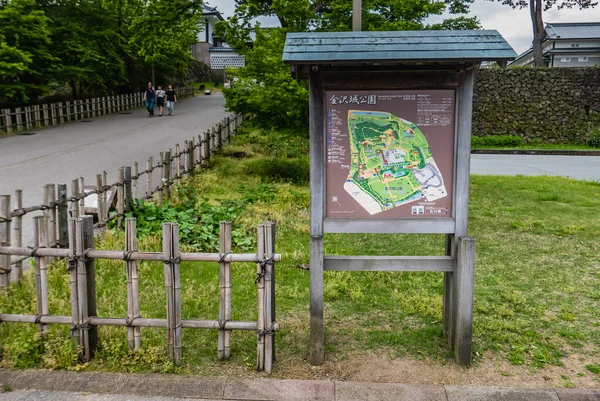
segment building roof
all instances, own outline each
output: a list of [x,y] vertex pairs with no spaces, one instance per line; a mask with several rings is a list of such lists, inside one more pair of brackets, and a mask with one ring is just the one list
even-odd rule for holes
[[218,11],[216,6],[214,7],[209,7],[207,3],[203,3],[202,5],[203,11],[203,16],[215,16],[221,21],[225,20],[224,19],[219,11]]
[[515,59],[516,54],[512,48],[496,30],[429,31],[359,32],[323,32],[289,33],[286,39],[283,56],[284,61],[291,64],[347,63],[368,62],[439,62],[490,61],[506,61]]
[[547,23],[545,28],[548,40],[561,40],[584,39],[600,39],[600,22],[583,22],[579,23]]

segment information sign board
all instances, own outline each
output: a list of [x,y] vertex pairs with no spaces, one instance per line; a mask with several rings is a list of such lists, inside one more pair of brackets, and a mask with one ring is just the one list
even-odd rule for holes
[[347,91],[333,90],[325,92],[326,162],[326,218],[447,218],[452,216],[455,117],[455,91],[451,89],[433,90],[397,90]]

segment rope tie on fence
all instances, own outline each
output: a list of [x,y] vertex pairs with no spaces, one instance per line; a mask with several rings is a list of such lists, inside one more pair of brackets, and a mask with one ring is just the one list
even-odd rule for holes
[[260,265],[261,269],[261,273],[257,273],[257,276],[255,280],[255,284],[258,284],[261,279],[265,277],[266,273],[266,266],[268,265],[272,265],[274,262],[274,256],[271,256],[271,257],[263,259],[262,260],[256,259],[255,262]]
[[37,256],[37,252],[40,248],[39,247],[29,246],[27,247],[30,249],[31,249],[30,255],[28,256],[32,257],[36,257]]
[[177,257],[165,259],[163,259],[163,263],[166,264],[176,264],[180,263],[180,258],[178,255]]
[[225,252],[227,253],[222,253],[224,254],[219,253],[219,263],[224,263],[226,260],[227,256],[232,255],[232,252]]
[[11,216],[13,217],[17,217],[22,216],[28,213],[26,209],[24,208],[18,208],[14,210],[11,212]]
[[72,324],[70,328],[70,332],[68,338],[70,339],[72,338],[75,331],[81,329],[85,330],[89,330],[93,326],[90,324],[90,320],[91,316],[87,320],[80,324]]
[[230,321],[229,319],[225,319],[223,320],[219,319],[218,322],[219,328],[217,329],[221,331],[225,330],[225,325]]
[[123,254],[123,260],[126,262],[130,262],[132,254],[138,251],[137,249],[133,249],[135,250],[124,251]]
[[131,319],[127,316],[126,315],[125,321],[126,327],[133,327],[133,324],[136,319],[138,319],[138,316],[136,316]]
[[273,335],[275,332],[274,325],[275,324],[271,323],[270,327],[266,329],[262,330],[257,330],[258,339],[260,340],[263,337],[267,335]]
[[0,267],[0,273],[3,274],[7,274],[11,273],[12,269],[11,266],[7,266],[9,267]]
[[81,253],[76,253],[73,257],[74,260],[79,261],[88,262],[92,260],[93,259],[88,258],[87,255],[90,250],[92,250],[92,248],[87,248]]
[[37,314],[35,315],[35,319],[34,323],[36,324],[40,324],[41,322],[42,317],[47,316],[43,314]]
[[11,221],[13,220],[10,218],[0,217],[0,223],[12,222]]

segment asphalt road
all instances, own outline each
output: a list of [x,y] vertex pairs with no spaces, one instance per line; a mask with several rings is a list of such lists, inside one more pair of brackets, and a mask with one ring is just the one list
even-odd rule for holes
[[[130,114],[115,114],[97,117],[90,122],[76,122],[46,129],[37,130],[35,135],[16,135],[0,139],[0,194],[13,194],[16,189],[23,189],[23,203],[24,207],[42,204],[43,186],[48,183],[70,184],[73,179],[84,176],[85,185],[95,185],[97,175],[107,170],[109,183],[116,182],[119,166],[132,165],[134,161],[138,161],[141,169],[145,169],[147,157],[153,156],[156,164],[160,152],[168,149],[209,129],[228,115],[223,109],[224,99],[220,92],[209,96],[200,96],[181,100],[175,106],[175,115],[149,118],[146,109],[136,109]],[[28,213],[23,219],[23,228],[24,244],[29,244],[32,237],[32,223]]]

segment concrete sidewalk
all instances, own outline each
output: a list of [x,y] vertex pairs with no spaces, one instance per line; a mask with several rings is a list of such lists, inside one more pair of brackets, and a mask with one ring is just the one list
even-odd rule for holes
[[[218,377],[203,377],[151,374],[131,374],[92,372],[40,371],[35,370],[15,371],[0,369],[0,401],[58,400],[87,401],[142,401],[168,401],[188,399],[212,400],[299,401],[464,401],[487,401],[492,400],[515,401],[600,401],[600,389],[543,389],[420,385],[314,380],[251,379]],[[2,388],[11,390],[1,394]]]

